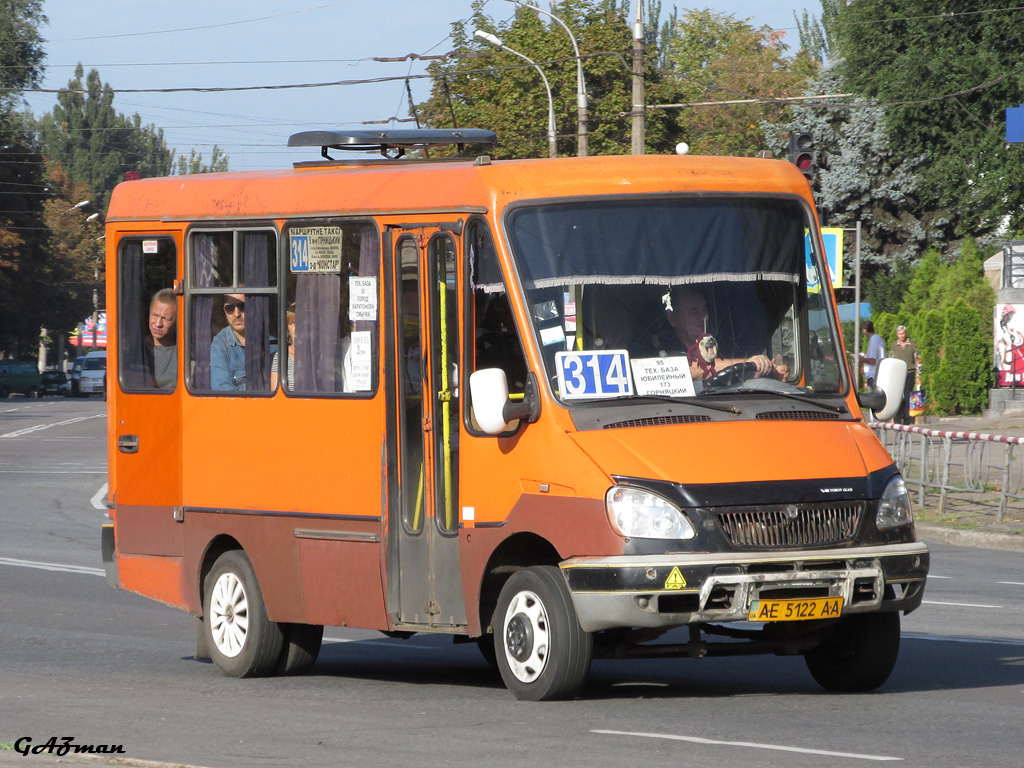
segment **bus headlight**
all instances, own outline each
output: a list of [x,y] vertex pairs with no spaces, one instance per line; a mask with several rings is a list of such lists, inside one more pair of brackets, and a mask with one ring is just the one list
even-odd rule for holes
[[618,486],[614,486],[606,493],[606,509],[612,527],[625,537],[664,539],[688,539],[696,537],[695,530],[684,514],[673,504],[661,497],[640,489]]
[[881,530],[886,530],[912,524],[913,517],[910,497],[903,478],[898,475],[891,479],[884,490],[878,506],[876,517],[876,529]]

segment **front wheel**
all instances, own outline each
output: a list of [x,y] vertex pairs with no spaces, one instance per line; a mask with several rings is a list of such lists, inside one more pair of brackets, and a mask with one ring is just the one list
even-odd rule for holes
[[247,556],[241,550],[231,550],[218,557],[206,580],[204,592],[204,628],[210,657],[224,674],[235,677],[263,676],[273,672],[281,655],[283,643],[283,633],[280,625],[269,620],[253,568]]
[[805,660],[814,679],[826,690],[841,692],[866,692],[881,686],[888,678],[895,666],[900,646],[900,620],[898,611],[848,616],[837,623],[815,648],[805,653]]
[[556,567],[537,566],[522,569],[509,578],[501,591],[495,613],[494,641],[497,665],[506,687],[520,700],[538,701],[571,698],[577,694],[584,684],[593,655],[593,637],[580,627],[566,582]]

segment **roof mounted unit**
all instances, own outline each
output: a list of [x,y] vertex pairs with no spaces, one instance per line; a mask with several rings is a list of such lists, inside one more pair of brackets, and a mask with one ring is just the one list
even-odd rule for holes
[[[477,129],[398,129],[394,130],[358,130],[342,132],[328,131],[306,131],[289,136],[287,147],[320,146],[322,158],[333,160],[328,154],[329,149],[356,151],[380,151],[381,155],[390,159],[400,159],[407,150],[426,149],[434,147],[456,145],[460,154],[466,144],[497,144],[496,134],[492,131]],[[390,155],[389,150],[397,150],[397,155]]]

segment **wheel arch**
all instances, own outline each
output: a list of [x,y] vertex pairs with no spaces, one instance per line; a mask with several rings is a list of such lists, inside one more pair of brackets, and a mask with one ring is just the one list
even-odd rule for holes
[[484,569],[480,586],[478,606],[480,621],[481,634],[485,635],[490,633],[494,613],[501,590],[509,578],[517,571],[530,566],[548,565],[557,567],[562,558],[552,543],[538,534],[526,532],[517,533],[502,541],[491,554]]
[[220,534],[212,539],[208,544],[199,564],[199,568],[197,576],[197,588],[199,611],[198,616],[202,617],[205,598],[205,585],[206,579],[214,564],[220,556],[226,552],[234,550],[246,552],[236,538],[226,534]]

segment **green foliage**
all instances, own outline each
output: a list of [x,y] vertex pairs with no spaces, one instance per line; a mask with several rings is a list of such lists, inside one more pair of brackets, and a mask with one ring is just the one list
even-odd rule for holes
[[863,281],[863,300],[871,305],[872,313],[880,313],[899,314],[905,296],[909,289],[914,272],[908,261],[899,258],[895,263],[892,272],[881,270]]
[[917,343],[921,354],[923,373],[922,380],[930,401],[929,409],[939,413],[977,413],[987,406],[987,389],[991,386],[992,318],[996,295],[984,274],[983,256],[972,239],[964,241],[958,260],[943,263],[935,250],[929,250],[915,270],[898,316],[908,328],[908,337]]
[[202,154],[192,149],[188,158],[183,155],[177,157],[176,173],[179,175],[228,171],[228,158],[215,143],[209,163],[204,163]]
[[1021,9],[1016,7],[978,12],[978,7],[955,0],[858,0],[842,7],[835,22],[837,53],[844,89],[886,106],[885,125],[896,156],[909,159],[926,152],[928,161],[918,166],[922,207],[955,211],[956,235],[980,235],[993,234],[1009,214],[1011,231],[1019,229],[1024,220],[1024,187],[1018,182],[1024,173],[1024,146],[1005,144],[1005,108],[1019,104],[1024,78],[1019,66]]
[[84,71],[80,63],[67,89],[59,94],[57,105],[39,120],[44,152],[49,160],[63,164],[73,179],[86,182],[93,193],[95,202],[100,210],[104,210],[115,185],[122,181],[126,172],[135,171],[144,177],[168,175],[171,171],[173,154],[164,141],[162,130],[150,125],[144,127],[138,114],[128,117],[115,111],[113,107],[114,94],[110,86],[102,83],[97,70],[91,70],[83,82]]
[[893,341],[896,336],[895,331],[897,326],[900,324],[896,315],[886,312],[876,313],[872,305],[872,317],[876,333],[881,336],[884,342],[887,356],[891,355]]
[[974,330],[985,322],[985,317],[962,298],[958,298],[945,311],[942,323],[942,355],[935,378],[933,399],[937,410],[944,413],[957,414],[978,413],[988,405],[988,389],[991,383],[991,344]]
[[922,385],[929,397],[929,410],[934,412],[934,405],[936,394],[936,374],[940,364],[943,339],[943,331],[944,317],[943,313],[934,309],[926,309],[914,316],[907,324],[908,338],[917,343],[921,358],[922,370]]
[[0,81],[0,114],[10,113],[18,100],[22,89],[36,86],[42,81],[44,57],[43,42],[38,29],[48,21],[42,11],[42,0],[5,0],[0,6]]

